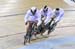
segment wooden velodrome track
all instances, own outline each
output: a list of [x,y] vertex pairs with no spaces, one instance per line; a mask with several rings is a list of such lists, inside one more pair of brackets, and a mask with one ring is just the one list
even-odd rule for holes
[[[75,7],[70,6],[67,4],[62,0],[0,0],[0,49],[11,49],[9,48],[14,49],[16,49],[20,47],[24,46],[23,43],[23,37],[25,33],[24,18],[24,16],[26,12],[30,7],[35,6],[39,9],[43,7],[45,5],[47,5],[53,9],[57,7],[60,7],[64,9],[65,10],[65,14],[63,19],[58,25],[55,31],[51,33],[52,38],[55,38],[57,35],[57,39],[58,38],[61,36],[68,36],[75,35],[74,31],[75,33]],[[55,34],[56,36],[54,36]]]

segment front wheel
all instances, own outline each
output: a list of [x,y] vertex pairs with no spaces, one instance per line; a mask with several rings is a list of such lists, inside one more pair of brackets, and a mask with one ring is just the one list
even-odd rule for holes
[[25,35],[24,37],[24,45],[25,45],[27,41],[27,37]]
[[30,43],[31,38],[31,34],[29,33],[30,34],[27,33],[24,37],[24,46],[27,42]]

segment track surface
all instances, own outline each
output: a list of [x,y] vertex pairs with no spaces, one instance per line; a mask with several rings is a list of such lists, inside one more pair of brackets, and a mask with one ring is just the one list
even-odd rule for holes
[[33,40],[31,44],[46,40],[47,39],[54,39],[59,38],[59,39],[71,36],[75,36],[75,7],[71,6],[70,6],[67,4],[62,0],[55,0],[57,1],[53,0],[36,0],[38,1],[34,0],[29,1],[31,0],[0,0],[0,49],[16,49],[20,48],[24,46],[23,43],[23,37],[25,34],[25,28],[26,30],[24,23],[24,16],[26,12],[30,7],[35,6],[39,8],[37,9],[39,9],[45,5],[45,4],[52,8],[53,9],[56,7],[60,7],[64,9],[65,10],[65,14],[63,19],[58,25],[55,31],[50,34],[50,38],[43,39],[39,39],[34,41]]

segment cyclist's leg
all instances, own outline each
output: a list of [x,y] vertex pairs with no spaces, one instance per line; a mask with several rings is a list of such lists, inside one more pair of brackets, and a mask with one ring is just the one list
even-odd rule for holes
[[37,26],[37,22],[34,22],[34,27],[33,34],[36,39],[37,37],[38,31],[37,28],[38,30]]
[[52,24],[51,31],[51,32],[54,31],[56,26],[57,26],[57,22],[55,22]]
[[30,21],[28,30],[29,38],[29,42],[30,42],[32,35],[32,28],[33,22],[32,24]]
[[48,32],[48,36],[52,31],[52,29],[54,25],[54,19],[52,17],[52,19],[47,26]]
[[27,24],[29,23],[25,24],[25,32],[26,34],[24,36],[24,45],[25,45],[28,39],[28,28],[29,24]]
[[26,40],[30,43],[31,35],[32,37],[31,33],[32,29],[31,31],[32,23],[30,22],[28,22],[28,26],[27,31],[25,36]]

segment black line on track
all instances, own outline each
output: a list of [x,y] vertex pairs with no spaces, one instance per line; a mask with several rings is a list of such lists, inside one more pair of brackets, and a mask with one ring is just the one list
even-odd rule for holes
[[17,14],[13,14],[1,16],[0,17],[8,17],[20,15],[24,15],[24,13],[19,13]]
[[0,38],[3,38],[15,35],[20,34],[24,34],[26,32],[21,32],[19,33],[7,35],[0,36]]
[[[19,32],[21,33],[12,34],[8,35],[0,36],[0,38],[3,38],[16,35],[20,34],[24,34],[26,32]],[[75,25],[72,25],[68,26],[61,26],[56,28],[62,28],[71,27],[75,27]]]
[[[26,13],[18,13],[16,14],[12,14],[1,16],[0,17],[6,17],[15,16],[20,15],[24,15]],[[75,11],[75,10],[63,10],[66,11]]]

